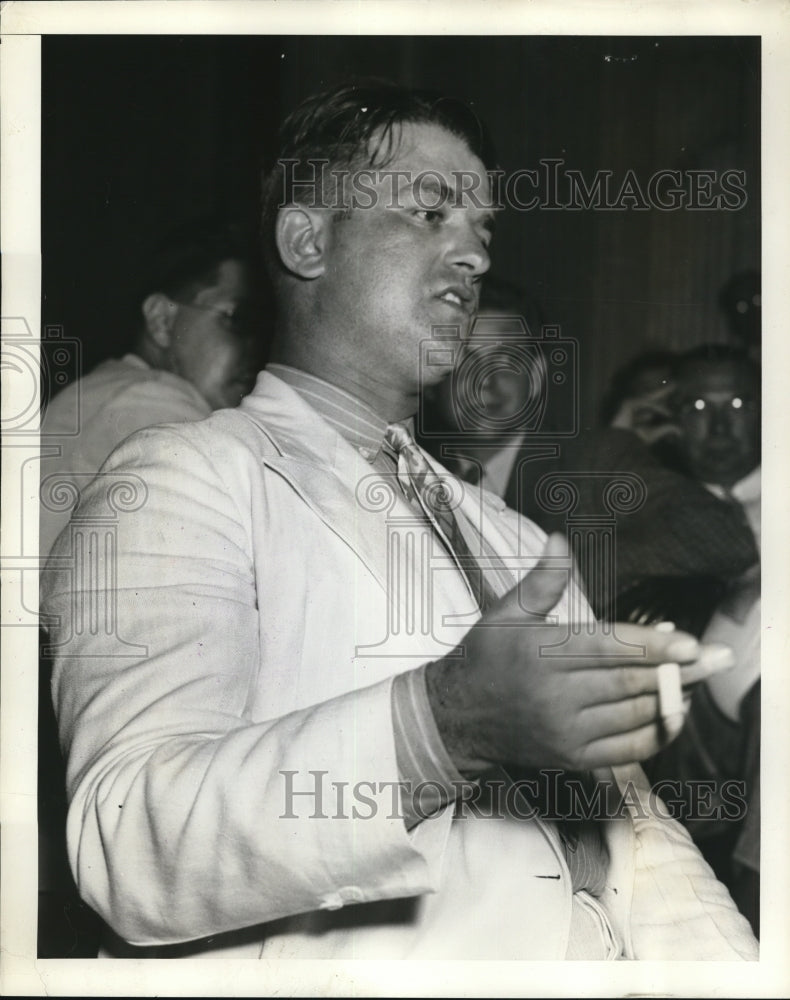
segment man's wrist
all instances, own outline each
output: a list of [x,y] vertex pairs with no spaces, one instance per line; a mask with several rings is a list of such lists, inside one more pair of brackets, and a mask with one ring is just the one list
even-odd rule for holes
[[463,793],[463,788],[468,782],[455,766],[444,745],[433,715],[426,688],[425,665],[394,676],[392,687],[392,717],[399,776],[401,780],[401,804],[407,829],[411,829],[423,819],[435,814]]
[[425,665],[425,680],[428,699],[437,728],[447,753],[460,773],[465,777],[474,777],[489,769],[492,763],[481,758],[477,752],[474,741],[475,733],[471,721],[471,692],[464,676],[465,666],[461,661],[444,658]]

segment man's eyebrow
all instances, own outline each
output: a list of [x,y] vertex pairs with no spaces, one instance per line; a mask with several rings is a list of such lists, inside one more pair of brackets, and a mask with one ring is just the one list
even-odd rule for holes
[[[435,174],[429,173],[428,175],[416,177],[408,187],[415,194],[431,193],[437,197],[437,208],[448,204],[452,207],[458,207],[459,190],[454,186],[450,187],[443,178]],[[485,206],[485,214],[482,220],[482,225],[490,232],[494,232],[496,224],[496,216],[501,209],[500,205]],[[478,192],[471,192],[467,189],[462,188],[460,192],[468,197],[479,198]],[[477,207],[483,207],[478,200]]]
[[438,196],[438,205],[446,204],[454,195],[454,193],[443,179],[434,174],[430,174],[426,176],[420,175],[413,179],[410,187],[413,193],[431,192]]

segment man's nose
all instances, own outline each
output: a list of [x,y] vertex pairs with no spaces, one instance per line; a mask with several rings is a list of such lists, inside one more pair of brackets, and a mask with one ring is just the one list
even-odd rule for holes
[[456,266],[466,269],[474,276],[479,276],[484,274],[489,270],[491,262],[487,248],[478,234],[470,227],[465,227],[457,234],[449,253],[450,262]]
[[729,404],[718,406],[713,406],[710,408],[709,431],[709,436],[726,436],[730,435],[732,428],[732,412]]

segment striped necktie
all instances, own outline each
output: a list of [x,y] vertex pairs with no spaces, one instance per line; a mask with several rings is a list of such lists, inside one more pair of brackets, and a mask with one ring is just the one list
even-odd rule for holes
[[463,514],[453,511],[453,497],[455,492],[451,485],[432,468],[424,454],[416,444],[408,428],[400,423],[392,423],[385,430],[385,442],[397,457],[397,478],[406,498],[414,508],[426,517],[461,570],[467,581],[481,611],[486,611],[499,597],[486,579],[485,572],[470,549],[458,520]]
[[[453,488],[431,466],[406,426],[400,423],[392,423],[385,430],[385,442],[397,458],[397,477],[405,496],[412,506],[426,517],[464,574],[481,610],[485,611],[518,582],[514,576],[503,587],[502,570],[495,570],[499,593],[486,581],[486,575],[468,546],[458,519],[462,514],[453,512]],[[547,794],[543,781],[538,777],[539,792],[536,800],[529,801],[541,814],[566,814],[559,827],[574,890],[585,889],[597,895],[602,891],[608,867],[608,855],[598,822],[568,816],[565,811],[568,801],[566,779],[572,777],[589,793],[592,789],[592,775],[581,772],[565,772],[559,776],[556,789],[557,798]],[[535,771],[508,767],[505,772],[511,781],[517,777],[535,778]],[[470,523],[469,531],[476,531]]]

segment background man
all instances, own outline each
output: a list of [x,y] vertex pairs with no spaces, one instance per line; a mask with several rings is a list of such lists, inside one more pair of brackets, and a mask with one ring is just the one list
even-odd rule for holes
[[[747,808],[739,822],[720,822],[713,816],[691,809],[689,829],[755,929],[759,933],[760,814],[760,565],[758,560],[730,583],[703,633],[703,641],[724,642],[734,651],[735,668],[702,684],[695,691],[687,724],[680,738],[649,764],[650,776],[712,782],[715,801],[725,779],[743,781]],[[738,532],[750,531],[759,552],[761,515],[760,440],[760,370],[758,364],[741,349],[715,344],[696,348],[681,357],[675,368],[674,418],[679,429],[678,452],[687,473],[723,502],[740,521]],[[724,545],[730,544],[730,533],[721,537]]]
[[481,290],[479,307],[469,339],[465,342],[453,372],[437,384],[427,386],[424,393],[418,432],[418,441],[451,471],[468,482],[478,484],[503,498],[509,506],[518,509],[519,470],[529,429],[542,426],[543,408],[547,397],[545,364],[533,338],[540,335],[541,317],[538,307],[518,287],[488,274]]
[[[252,250],[250,242],[235,226],[208,217],[190,222],[169,233],[145,260],[137,300],[137,321],[131,350],[125,356],[100,363],[92,372],[59,392],[47,405],[42,422],[40,550],[44,556],[68,520],[73,504],[61,503],[64,482],[75,487],[70,496],[74,499],[116,446],[135,430],[161,423],[204,419],[215,409],[236,406],[252,386],[265,357],[265,328],[253,316]],[[79,422],[79,434],[73,434],[75,413]]]
[[[646,488],[645,500],[639,509],[618,518],[615,595],[595,606],[597,612],[610,618],[615,607],[620,618],[646,622],[667,619],[699,636],[731,582],[758,565],[758,550],[754,535],[738,506],[726,501],[722,490],[705,488],[706,482],[695,473],[696,464],[688,455],[690,425],[696,425],[691,437],[700,435],[696,426],[708,418],[693,408],[699,386],[685,377],[688,363],[662,351],[638,356],[616,373],[601,412],[607,426],[583,434],[563,449],[563,468],[596,471],[627,470],[640,476]],[[730,462],[739,445],[721,437],[715,446],[722,461]],[[582,482],[579,510],[597,514],[593,500]]]
[[743,351],[723,345],[704,345],[685,354],[677,366],[675,404],[676,418],[680,428],[679,449],[686,472],[717,496],[737,501],[741,505],[758,542],[760,533],[760,368]]
[[[491,496],[446,475],[411,442],[408,424],[424,383],[448,374],[436,328],[458,327],[467,337],[489,261],[492,215],[482,180],[495,161],[483,127],[464,105],[380,84],[342,87],[306,101],[284,125],[278,163],[267,186],[264,222],[279,307],[272,362],[238,409],[223,411],[202,422],[140,432],[117,451],[104,470],[139,475],[147,486],[146,504],[119,517],[116,601],[119,629],[148,649],[134,661],[111,660],[113,637],[68,627],[74,587],[68,568],[45,576],[45,608],[63,621],[53,689],[68,763],[71,857],[83,896],[134,946],[158,946],[193,941],[192,950],[270,957],[489,958],[754,957],[756,942],[682,829],[653,815],[634,761],[653,753],[676,729],[660,718],[656,665],[675,660],[689,685],[730,662],[727,649],[700,646],[691,636],[631,626],[615,636],[566,626],[585,610],[569,574],[566,548]],[[536,781],[539,814],[484,816],[502,766],[527,772],[549,767],[589,778],[588,768],[630,790],[631,806],[611,822],[573,810],[553,820]],[[99,479],[88,488],[79,516],[99,518],[107,504]],[[451,801],[463,791],[480,794],[471,813],[454,818]],[[104,594],[83,590],[91,611]],[[67,562],[65,534],[52,555]],[[333,169],[316,179],[321,158]],[[348,202],[365,187],[368,201]]]
[[[584,551],[576,554],[588,586],[587,597],[599,617],[650,623],[666,618],[699,636],[730,581],[758,562],[755,540],[739,509],[712,494],[680,468],[676,443],[681,434],[671,403],[676,356],[662,351],[639,356],[618,371],[601,409],[605,426],[582,428],[574,437],[553,437],[544,420],[545,397],[553,392],[542,358],[538,310],[498,281],[491,295],[485,279],[480,309],[460,363],[449,377],[427,390],[421,416],[422,444],[462,479],[483,485],[548,531],[565,529],[565,515],[547,510],[538,497],[540,478],[550,473],[597,473],[572,478],[578,497],[573,516],[607,517],[602,501],[602,474],[635,473],[646,487],[642,505],[617,519],[613,580],[605,579],[597,558]],[[524,326],[525,306],[531,316]]]

